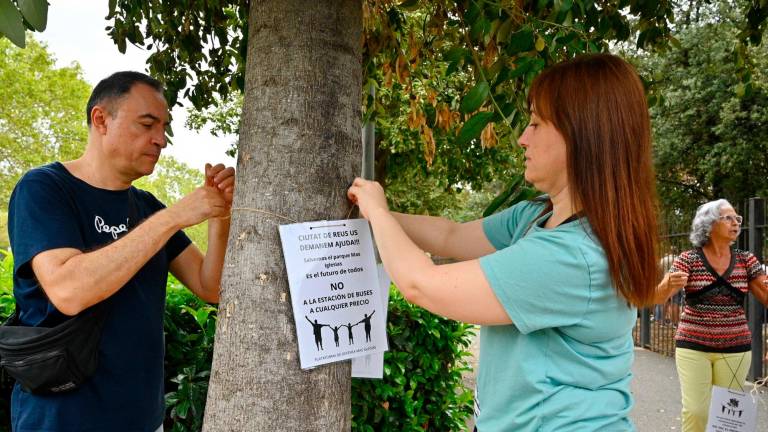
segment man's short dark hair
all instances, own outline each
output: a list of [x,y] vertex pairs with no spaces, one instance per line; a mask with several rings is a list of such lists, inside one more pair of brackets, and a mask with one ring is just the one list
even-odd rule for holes
[[[132,71],[121,71],[113,74],[99,82],[93,90],[88,101],[86,110],[87,122],[89,129],[91,125],[91,112],[96,105],[104,103],[111,104],[123,96],[130,92],[131,88],[138,83],[145,84],[153,88],[162,94],[164,89],[161,83],[157,80],[143,73]],[[108,110],[112,116],[114,114],[110,108]]]

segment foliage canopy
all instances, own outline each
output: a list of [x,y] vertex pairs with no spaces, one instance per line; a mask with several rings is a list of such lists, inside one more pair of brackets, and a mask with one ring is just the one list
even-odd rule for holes
[[738,45],[743,12],[726,1],[700,8],[695,14],[684,14],[675,34],[679,41],[679,45],[662,53],[637,55],[635,59],[639,69],[650,78],[652,92],[657,103],[650,109],[654,131],[654,153],[661,207],[668,216],[681,215],[683,220],[682,230],[686,230],[695,207],[705,201],[726,197],[735,205],[749,197],[768,196],[768,186],[764,174],[768,169],[768,78],[768,51],[764,45],[744,49],[741,55],[735,55],[732,48]]

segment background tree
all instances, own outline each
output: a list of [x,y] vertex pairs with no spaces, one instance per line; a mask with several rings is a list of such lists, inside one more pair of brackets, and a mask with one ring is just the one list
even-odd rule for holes
[[27,29],[35,31],[44,31],[47,24],[47,18],[48,4],[47,0],[0,0],[0,36],[5,36],[18,47],[25,48],[26,40],[25,34]]
[[[360,104],[378,123],[393,120],[392,134],[381,138],[380,154],[389,172],[414,160],[409,171],[415,177],[436,170],[433,183],[454,189],[463,183],[480,186],[495,176],[493,157],[500,165],[513,159],[503,152],[515,146],[496,145],[500,137],[507,144],[526,122],[525,90],[534,76],[547,65],[580,53],[605,49],[609,40],[629,38],[633,15],[640,47],[663,42],[669,34],[670,5],[645,2],[560,2],[407,1],[398,5],[390,1],[332,3],[213,1],[182,9],[170,4],[122,0],[110,14],[115,23],[109,31],[122,51],[128,41],[154,51],[148,60],[151,72],[165,81],[171,105],[184,96],[199,110],[227,98],[231,93],[246,90],[240,134],[236,207],[251,208],[307,220],[341,217],[344,212],[344,190],[352,176],[359,174]],[[274,219],[259,213],[236,212],[233,216],[206,417],[207,430],[262,428],[340,430],[349,428],[349,372],[347,364],[326,366],[307,373],[297,369],[294,325],[286,298],[287,286]],[[363,75],[384,96],[364,100],[360,93]],[[392,112],[387,99],[400,107],[403,95],[410,100],[409,109]],[[499,133],[492,124],[506,125]],[[362,55],[357,51],[363,39]]]
[[[79,64],[57,68],[55,60],[44,45],[30,38],[25,49],[21,49],[11,44],[9,40],[0,38],[0,98],[0,158],[0,217],[0,249],[9,248],[7,233],[7,206],[13,188],[22,174],[32,168],[57,160],[61,161],[75,159],[84,151],[88,133],[85,118],[85,107],[92,88],[84,79]],[[166,155],[161,158],[153,175],[138,181],[136,185],[153,193],[164,203],[173,203],[202,182],[202,173]],[[185,230],[201,248],[205,249],[207,245],[206,225],[202,224]]]
[[764,45],[745,49],[739,56],[733,54],[732,47],[737,45],[744,11],[739,2],[722,1],[712,4],[702,4],[681,11],[680,25],[675,34],[680,44],[662,53],[639,55],[636,63],[649,79],[654,105],[651,110],[654,133],[654,152],[661,206],[672,224],[679,218],[682,222],[681,229],[686,229],[695,208],[704,201],[725,197],[736,204],[749,197],[767,195],[768,187],[764,173],[768,172],[768,83],[765,72],[768,68],[768,51]]
[[8,39],[0,38],[0,98],[3,102],[0,106],[0,201],[2,205],[0,209],[0,248],[8,248],[6,223],[8,202],[13,187],[24,172],[33,167],[55,160],[63,160],[77,158],[84,148],[87,137],[85,126],[84,110],[91,88],[84,80],[78,65],[60,68],[54,67],[54,60],[42,45],[30,38],[27,48],[22,50],[11,44]]
[[[392,199],[408,210],[429,210],[438,206],[429,203],[437,196],[449,199],[461,188],[481,189],[490,179],[508,178],[521,167],[514,139],[528,119],[524,92],[531,79],[547,65],[579,53],[607,49],[608,41],[629,39],[633,28],[640,30],[635,42],[642,47],[665,43],[669,34],[670,4],[666,2],[518,1],[406,1],[370,0],[363,3],[363,60],[365,85],[376,88],[376,97],[364,99],[365,117],[374,119],[377,123],[379,176],[392,190],[406,190],[413,185],[428,185],[410,193],[420,199]],[[130,42],[153,51],[148,61],[151,73],[166,80],[170,102],[186,96],[197,110],[228,101],[230,95],[242,92],[247,28],[247,1],[211,1],[193,8],[177,8],[173,5],[122,0],[111,15],[115,25],[108,30],[121,50]],[[415,203],[427,203],[426,207],[414,208]],[[413,180],[397,185],[401,178]]]

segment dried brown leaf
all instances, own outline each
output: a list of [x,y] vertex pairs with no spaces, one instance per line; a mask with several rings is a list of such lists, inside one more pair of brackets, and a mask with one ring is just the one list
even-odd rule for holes
[[432,131],[433,130],[424,124],[421,129],[424,146],[424,156],[428,167],[431,167],[436,153],[436,145],[434,137]]
[[493,121],[484,128],[481,134],[481,144],[482,148],[492,148],[498,143],[498,139],[495,130]]

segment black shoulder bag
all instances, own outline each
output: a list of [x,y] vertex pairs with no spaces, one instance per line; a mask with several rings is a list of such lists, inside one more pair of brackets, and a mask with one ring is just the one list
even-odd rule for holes
[[[28,327],[21,324],[16,310],[0,328],[0,366],[13,378],[18,382],[24,391],[35,394],[55,394],[77,389],[95,373],[98,362],[98,351],[103,327],[108,309],[108,304],[106,299],[60,324],[53,327]],[[135,225],[138,218],[132,190],[129,188],[129,228]]]

